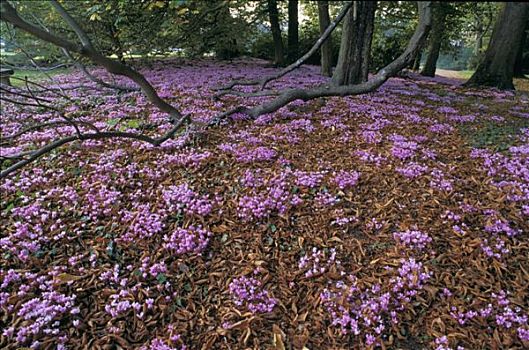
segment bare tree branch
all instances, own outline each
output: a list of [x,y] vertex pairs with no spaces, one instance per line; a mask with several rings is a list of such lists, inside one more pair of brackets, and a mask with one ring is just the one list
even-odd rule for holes
[[61,48],[66,57],[67,57],[71,60],[75,67],[79,69],[88,79],[101,86],[106,88],[115,89],[120,91],[129,92],[139,91],[138,88],[129,87],[121,85],[107,83],[89,72],[87,68],[83,64],[77,60],[70,54],[68,50]]
[[[395,75],[412,62],[417,52],[422,46],[431,28],[432,21],[431,10],[431,2],[427,1],[425,2],[419,2],[419,20],[416,29],[405,50],[400,56],[383,68],[374,76],[366,82],[360,84],[340,86],[328,85],[323,85],[308,89],[297,88],[285,90],[275,99],[252,108],[244,108],[240,112],[244,113],[253,118],[257,117],[264,114],[273,112],[293,101],[299,99],[305,101],[320,97],[358,95],[374,91],[383,84],[391,77]],[[218,118],[214,118],[215,122],[219,122]]]
[[[107,83],[97,77],[89,72],[87,68],[79,61],[74,58],[67,49],[61,47],[61,50],[66,57],[72,62],[74,66],[80,70],[88,79],[101,86],[106,88],[115,89],[121,91],[131,92],[132,91],[139,91],[139,89],[120,85]],[[52,33],[49,29],[38,16],[32,14],[32,16],[35,20],[43,29],[49,33]],[[55,8],[66,16],[70,19],[69,24],[71,23],[77,25],[77,24],[67,13],[62,7],[56,7],[56,3],[51,3]],[[84,32],[80,28],[75,32],[79,32],[84,41],[86,41],[91,44],[88,38]]]
[[[71,98],[64,94],[63,95],[64,91],[81,89],[94,90],[99,90],[96,88],[91,86],[85,85],[79,85],[57,88],[49,87],[35,82],[30,80],[26,78],[22,78],[11,76],[10,79],[21,81],[26,81],[30,84],[40,87],[42,89],[33,89],[32,91],[36,93],[51,92],[57,95],[66,99],[70,99]],[[61,90],[63,93],[56,92]]]
[[[100,132],[85,134],[81,134],[65,137],[54,141],[31,153],[28,158],[19,161],[4,170],[0,171],[0,179],[4,178],[48,153],[68,143],[78,140],[82,141],[87,140],[97,140],[113,138],[119,138],[132,139],[148,143],[154,146],[158,146],[174,136],[182,126],[185,123],[190,119],[186,116],[175,123],[170,130],[160,137],[154,138],[141,134],[126,132]],[[17,158],[17,156],[11,156],[11,158]]]
[[[353,1],[348,1],[337,16],[307,53],[294,62],[277,73],[265,77],[259,80],[236,80],[215,90],[226,90],[231,89],[236,86],[241,86],[260,85],[260,90],[264,90],[266,84],[273,80],[278,79],[299,67],[318,50],[329,37],[351,7],[353,5]],[[230,94],[228,92],[218,94],[221,95]]]
[[11,94],[18,96],[32,99],[37,100],[48,103],[52,103],[52,101],[44,98],[38,97],[32,94],[33,95],[28,95],[23,92],[15,91],[18,89],[8,89],[0,85],[0,91],[3,91],[4,93]]
[[[50,127],[65,125],[69,125],[71,123],[65,120],[66,121],[55,121],[36,124],[29,126],[18,132],[14,134],[6,136],[0,136],[3,143],[1,144],[7,144],[3,141],[8,141],[13,140],[29,132],[35,131],[43,129]],[[89,127],[95,131],[96,133],[101,131],[95,126],[91,123],[84,121],[76,120],[75,123]]]
[[135,70],[117,61],[110,59],[96,51],[88,38],[74,20],[62,7],[58,2],[52,0],[53,7],[62,9],[59,13],[78,35],[82,42],[81,46],[68,40],[47,32],[25,21],[19,16],[14,7],[10,5],[8,1],[2,1],[0,5],[1,7],[0,19],[9,23],[45,41],[49,42],[65,49],[70,52],[74,52],[90,59],[94,62],[104,67],[108,72],[119,75],[125,76],[132,80],[139,85],[149,101],[162,111],[168,113],[176,124],[176,120],[184,118],[180,112],[175,108],[160,98],[156,91],[143,75],[139,73]]

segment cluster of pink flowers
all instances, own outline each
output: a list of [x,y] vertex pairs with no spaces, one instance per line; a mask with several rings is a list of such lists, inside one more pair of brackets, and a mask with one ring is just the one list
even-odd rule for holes
[[238,214],[243,220],[260,219],[267,217],[276,212],[283,215],[290,207],[300,204],[301,200],[298,195],[292,193],[289,179],[291,175],[291,171],[286,171],[265,181],[259,186],[254,186],[251,182],[247,182],[253,190],[253,194],[244,196],[239,199],[238,208]]
[[416,178],[422,175],[428,171],[428,166],[422,165],[418,163],[414,162],[411,162],[402,167],[397,167],[396,170],[397,172],[406,177],[412,179]]
[[170,186],[162,191],[162,196],[168,209],[172,213],[182,211],[187,214],[205,216],[209,214],[212,210],[213,205],[207,196],[203,196],[195,192],[187,183],[175,186]]
[[162,231],[165,227],[164,220],[165,220],[165,216],[157,212],[153,212],[149,204],[133,204],[134,210],[120,210],[121,220],[123,224],[128,225],[127,231],[119,237],[119,240],[129,242],[154,236]]
[[453,132],[454,132],[454,127],[449,124],[440,123],[436,123],[438,124],[431,125],[427,128],[432,132],[438,134],[449,134]]
[[512,306],[510,301],[507,297],[508,293],[501,289],[499,293],[492,293],[492,302],[483,307],[479,307],[471,308],[466,311],[459,311],[457,307],[452,306],[450,314],[462,327],[470,321],[476,318],[480,318],[498,327],[509,330],[513,329],[521,340],[525,342],[529,341],[529,316],[520,306]]
[[14,231],[7,231],[5,237],[0,238],[0,247],[4,252],[9,252],[17,257],[21,260],[26,261],[32,253],[36,253],[45,244],[51,240],[45,235],[46,229],[41,222],[50,219],[54,219],[58,223],[62,222],[57,212],[44,208],[39,200],[35,202],[27,205],[14,208],[11,213],[18,220],[13,225]]
[[422,232],[418,230],[405,230],[407,231],[395,232],[393,234],[394,239],[400,244],[416,250],[422,250],[433,240],[427,234]]
[[252,148],[239,144],[232,144],[226,143],[218,146],[222,151],[230,153],[234,155],[239,162],[243,163],[247,163],[268,161],[273,159],[277,156],[277,152],[275,150],[262,146]]
[[433,169],[431,172],[432,178],[430,182],[430,187],[436,189],[440,191],[444,191],[449,192],[453,191],[453,180],[447,178],[445,174],[442,170],[438,169]]
[[325,174],[325,172],[308,172],[296,170],[293,174],[295,178],[295,184],[298,186],[313,188],[319,186],[323,179]]
[[448,116],[448,119],[453,122],[459,123],[463,123],[474,122],[476,118],[476,116],[472,115],[450,115],[452,116]]
[[138,271],[145,280],[149,277],[153,278],[157,278],[160,274],[164,274],[167,273],[167,267],[164,261],[163,261],[156,263],[152,263],[150,257],[144,257],[141,262],[141,266],[138,270]]
[[365,130],[361,132],[361,136],[364,141],[364,142],[368,143],[377,144],[381,142],[382,142],[382,134],[378,131],[369,130]]
[[[52,336],[63,337],[64,333],[61,329],[66,320],[71,321],[74,325],[78,322],[77,317],[81,310],[76,305],[76,294],[67,295],[59,291],[53,277],[62,271],[57,267],[46,275],[39,276],[33,273],[18,273],[13,270],[4,271],[0,269],[0,274],[2,282],[0,286],[0,306],[11,314],[15,314],[23,320],[4,329],[2,335],[21,345],[33,341],[32,345],[38,344],[38,339],[43,336]],[[14,290],[17,299],[9,298]]]
[[416,142],[412,141],[405,141],[397,140],[396,142],[395,140],[391,149],[391,154],[396,158],[403,160],[409,159],[415,156],[416,152],[418,148],[418,144]]
[[300,259],[298,266],[300,270],[306,270],[304,275],[308,278],[323,274],[329,270],[333,265],[338,265],[338,268],[341,264],[340,261],[336,259],[336,251],[334,248],[329,250],[328,254],[314,246],[311,253],[307,253],[302,257]]
[[344,189],[354,187],[358,182],[360,175],[358,172],[354,171],[341,171],[337,173],[336,173],[334,177],[334,181],[338,187],[339,188],[343,190]]
[[164,163],[169,164],[174,164],[187,167],[197,167],[211,157],[211,152],[207,151],[203,152],[199,152],[192,150],[186,151],[181,151],[177,154],[173,154],[165,155]]
[[163,240],[164,242],[163,247],[178,254],[194,253],[199,254],[206,248],[212,233],[199,226],[191,226],[187,228],[178,228],[171,233],[163,236]]
[[[242,276],[234,279],[230,284],[229,289],[230,293],[232,296],[236,305],[246,307],[251,313],[267,313],[271,312],[277,303],[276,299],[270,296],[267,290],[263,289],[262,282],[255,277]],[[254,275],[258,274],[255,270]]]
[[443,337],[436,338],[435,341],[435,350],[462,350],[466,349],[462,346],[457,346],[455,349],[449,346],[449,342],[447,337],[445,336],[441,336]]
[[386,157],[379,155],[369,151],[359,150],[354,153],[357,157],[359,157],[363,162],[370,163],[371,163],[377,166],[381,166],[383,162],[384,162],[388,159]]
[[397,275],[389,280],[387,289],[378,284],[367,287],[360,287],[356,276],[348,276],[348,281],[339,281],[334,283],[322,292],[321,299],[331,318],[331,322],[334,326],[338,326],[344,334],[352,334],[356,336],[362,336],[367,345],[374,345],[382,336],[388,328],[388,319],[394,324],[398,323],[399,312],[403,311],[423,289],[430,275],[420,263],[411,258],[407,260],[402,260]]
[[[148,346],[144,346],[139,349],[142,350],[186,350],[187,348],[185,345],[179,346],[168,345],[165,341],[159,338],[155,338],[157,339],[152,340]],[[174,342],[175,342],[180,339],[180,336],[172,336],[171,339],[175,338]]]
[[332,194],[327,191],[319,191],[314,198],[316,205],[323,208],[330,207],[337,203],[339,200],[336,196]]
[[346,226],[351,223],[357,223],[359,220],[357,216],[353,215],[345,215],[343,210],[339,209],[334,212],[336,216],[332,223],[333,225],[342,226]]

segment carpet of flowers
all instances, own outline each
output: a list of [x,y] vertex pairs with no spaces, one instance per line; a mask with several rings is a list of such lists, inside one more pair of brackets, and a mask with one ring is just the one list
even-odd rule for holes
[[[375,93],[354,97],[296,101],[274,113],[248,121],[242,114],[196,138],[186,132],[157,148],[131,140],[86,141],[65,146],[0,183],[0,348],[65,349],[354,349],[520,349],[529,347],[529,106],[516,93],[465,89],[454,80],[413,78],[393,78]],[[217,101],[211,88],[237,77],[262,76],[273,71],[257,61],[216,62],[199,61],[159,63],[143,71],[163,96],[201,123],[238,103],[255,104],[267,98],[246,99],[227,96]],[[170,128],[164,115],[148,104],[140,93],[117,94],[106,90],[75,94],[67,113],[92,122],[102,129],[138,131],[154,135]],[[509,136],[511,144],[504,149],[474,147],[461,129],[479,135],[485,124],[501,127],[515,122],[522,126]],[[14,135],[29,121],[49,120],[55,116],[5,103],[1,108],[1,135]],[[32,131],[15,143],[2,148],[2,156],[32,149],[59,136],[75,133],[68,124],[57,129]],[[306,66],[269,85],[273,88],[323,83],[317,67]],[[61,78],[65,86],[84,80],[74,72]]]

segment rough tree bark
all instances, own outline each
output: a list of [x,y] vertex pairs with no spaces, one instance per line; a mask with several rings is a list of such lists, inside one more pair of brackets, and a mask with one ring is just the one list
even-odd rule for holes
[[349,11],[345,19],[342,31],[342,36],[338,62],[332,79],[333,83],[338,86],[356,84],[367,80],[370,57],[370,53],[374,23],[374,16],[376,8],[376,2],[364,1],[355,1],[353,7]]
[[[321,47],[321,74],[325,76],[332,76],[332,41],[330,37]],[[330,23],[330,18],[328,5],[328,1],[318,1],[318,17],[319,23],[320,35],[324,35],[323,34]]]
[[298,58],[299,48],[299,34],[298,11],[298,0],[289,0],[288,3],[288,63],[294,62]]
[[274,45],[274,64],[280,66],[284,64],[284,48],[279,21],[279,14],[276,0],[267,0],[268,9],[269,17],[273,39]]
[[489,45],[485,53],[484,59],[478,66],[475,72],[472,76],[465,84],[465,86],[487,86],[496,87],[500,89],[514,89],[513,80],[514,65],[529,12],[529,3],[515,2],[504,3],[501,12],[495,24]]
[[428,50],[428,54],[423,68],[420,74],[424,76],[435,77],[436,65],[440,51],[444,35],[445,28],[446,12],[443,6],[440,2],[434,2],[432,10],[432,29],[429,42]]
[[529,22],[526,22],[526,25],[521,37],[520,44],[516,58],[514,66],[514,69],[513,76],[519,78],[524,78],[524,71],[525,69],[529,69],[529,67],[524,65],[524,49],[526,49],[526,45],[529,45],[527,41],[527,32],[529,29]]

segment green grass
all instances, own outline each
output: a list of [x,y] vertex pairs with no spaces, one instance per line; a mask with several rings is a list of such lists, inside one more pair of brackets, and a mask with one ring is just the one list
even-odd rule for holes
[[472,70],[462,70],[464,71],[459,71],[457,72],[459,75],[461,79],[465,79],[466,80],[470,78],[473,74],[476,71]]
[[470,145],[475,148],[489,148],[495,151],[504,152],[514,145],[517,136],[522,128],[529,128],[529,120],[523,119],[506,119],[504,122],[500,123],[489,121],[479,125],[467,124],[461,125],[459,128],[461,135],[466,138]]
[[67,73],[71,70],[67,68],[61,68],[48,71],[44,73],[37,70],[21,69],[16,69],[15,67],[13,77],[18,79],[11,79],[11,83],[13,86],[20,87],[25,86],[25,82],[19,79],[25,79],[27,76],[27,80],[39,83],[45,82],[49,80],[48,76],[52,77],[59,74],[63,74]]

